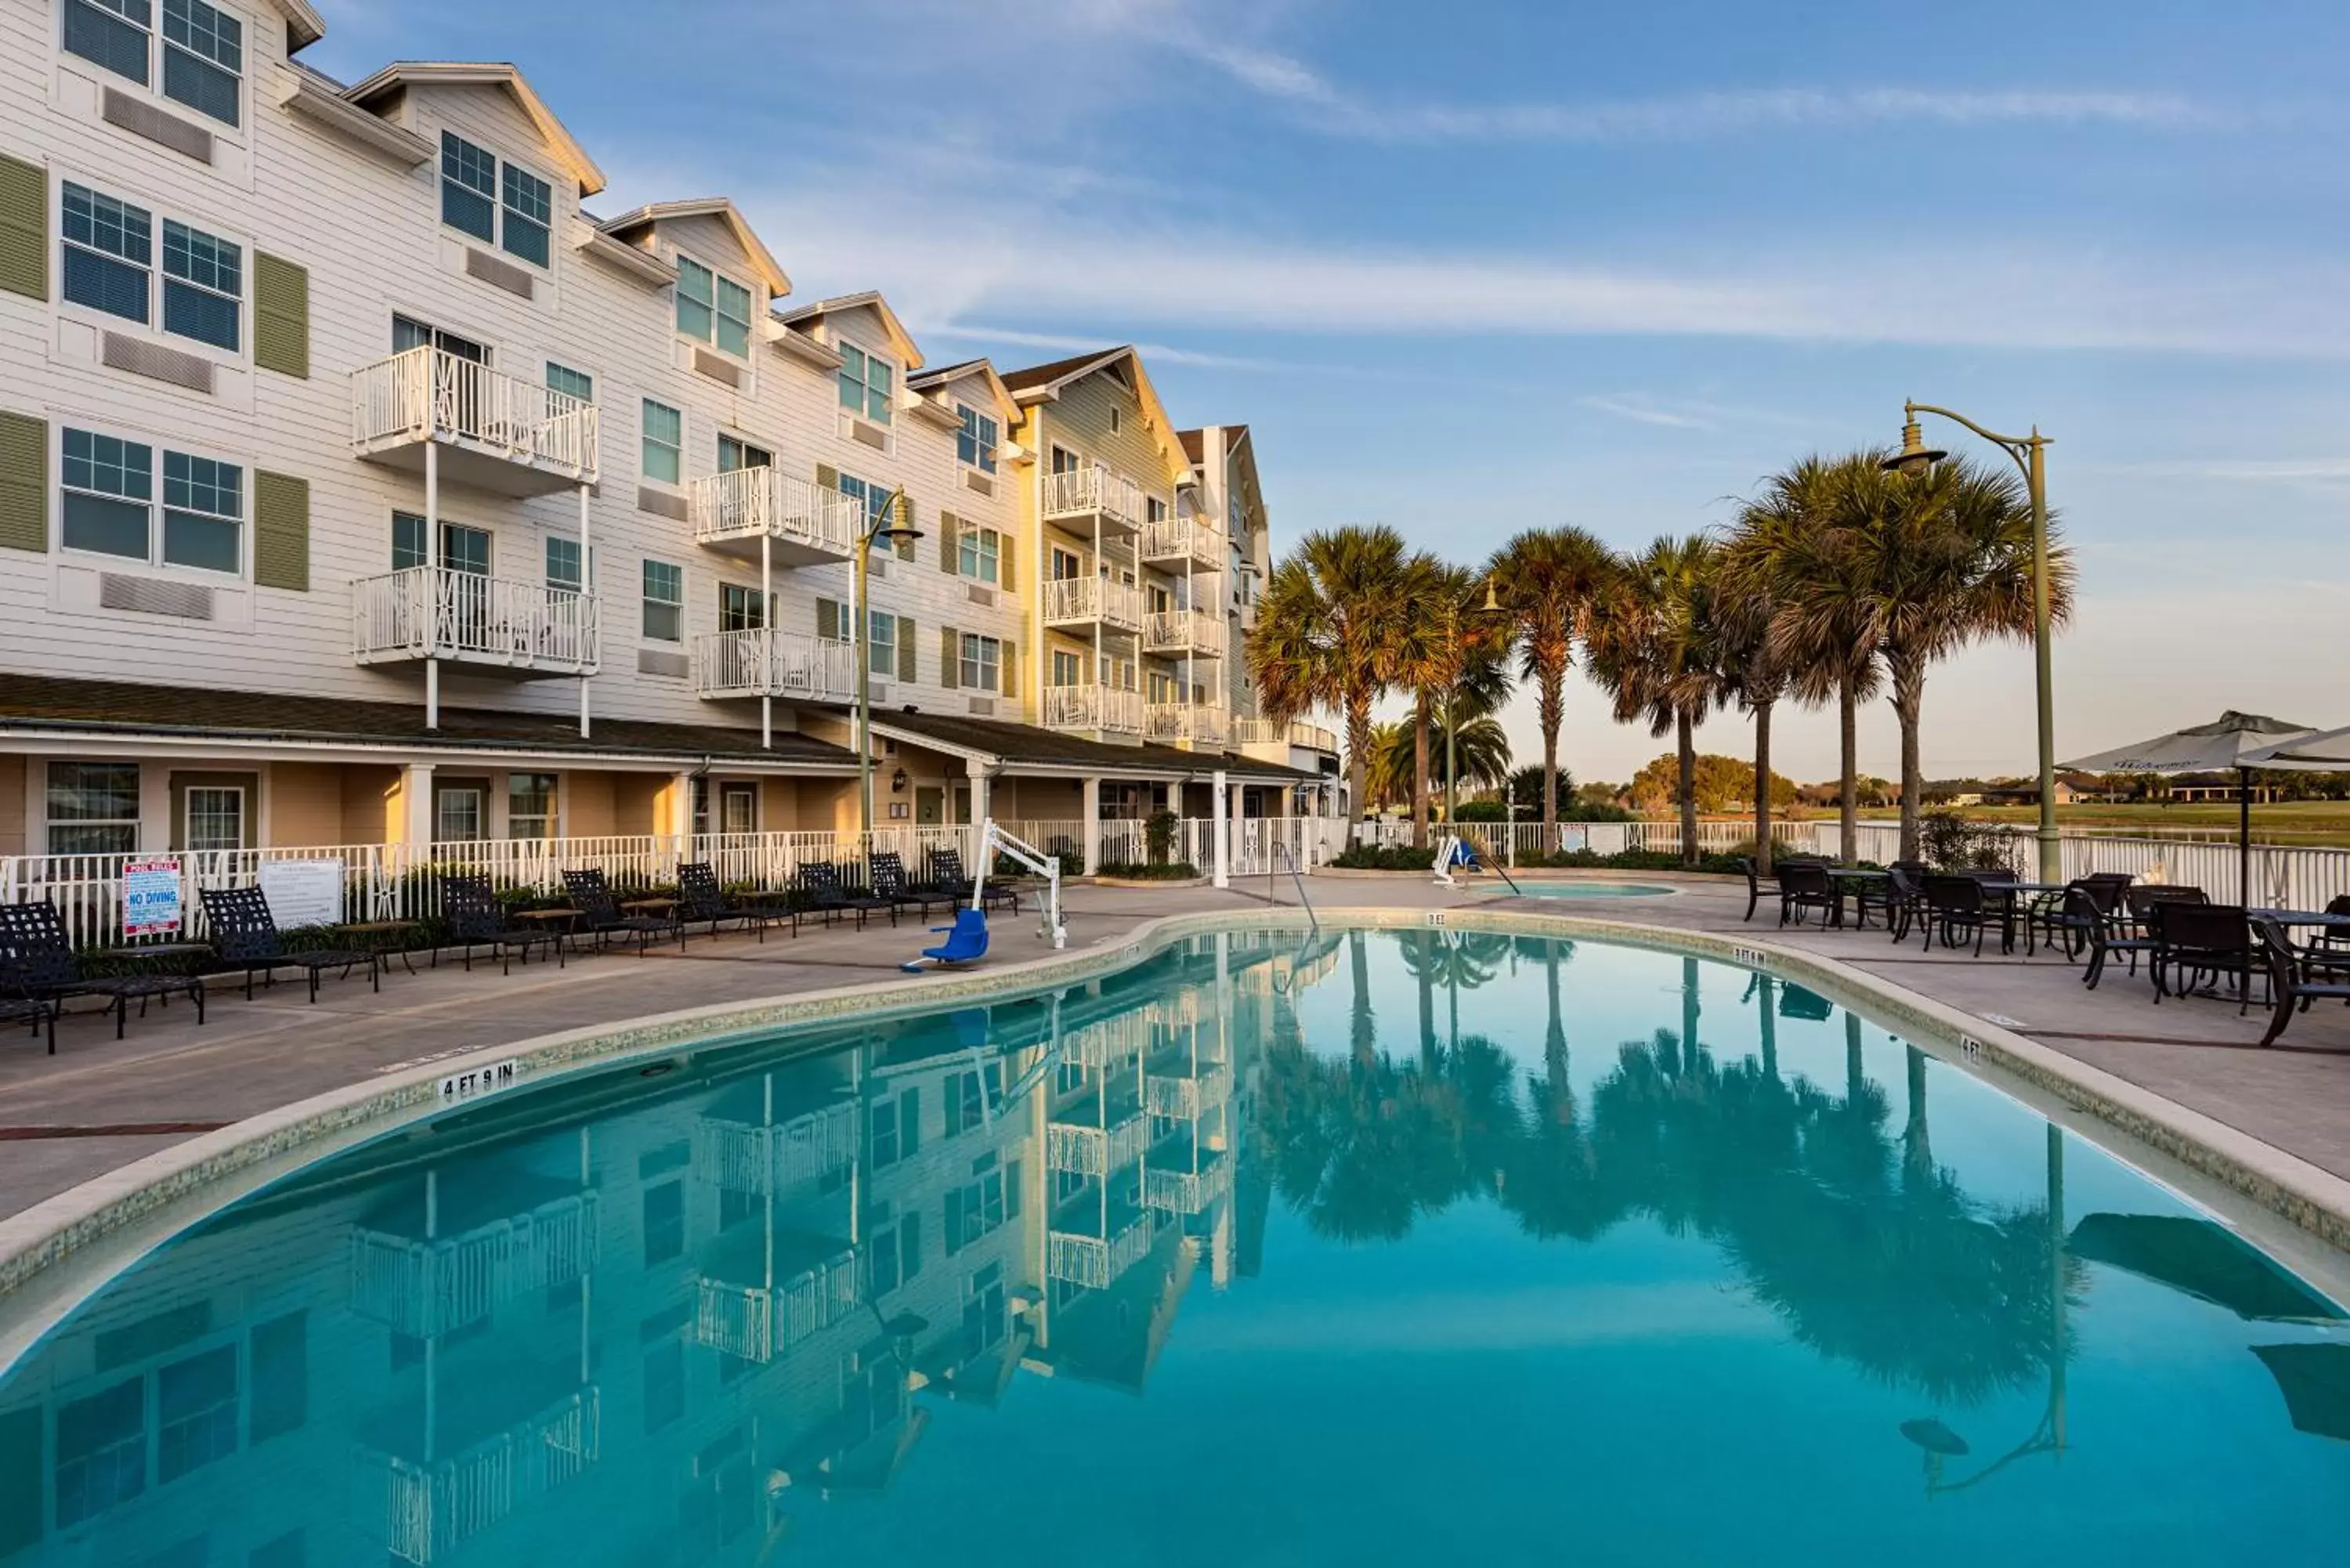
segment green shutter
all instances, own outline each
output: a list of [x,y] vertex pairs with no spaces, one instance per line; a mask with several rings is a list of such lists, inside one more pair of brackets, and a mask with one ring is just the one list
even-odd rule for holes
[[309,487],[306,479],[265,472],[255,472],[255,581],[260,587],[304,592],[309,588]]
[[999,665],[999,691],[1002,695],[1016,699],[1021,694],[1016,674],[1016,642],[1008,639],[1001,643]]
[[1017,584],[1014,567],[1014,537],[1009,532],[999,532],[997,535],[999,549],[999,585],[1007,591],[1017,592]]
[[47,421],[22,414],[0,412],[0,548],[46,553],[47,549],[48,429]]
[[918,680],[916,640],[917,629],[915,622],[910,618],[899,616],[896,618],[897,650],[897,680],[910,684]]
[[0,155],[0,289],[47,301],[48,295],[47,176],[44,167]]
[[941,628],[941,686],[950,691],[958,690],[960,671],[960,632],[951,627]]
[[955,575],[959,568],[959,556],[958,520],[953,514],[942,510],[940,514],[940,535],[941,541],[940,564],[941,570],[949,575]]
[[254,275],[255,322],[254,332],[254,358],[257,367],[302,379],[309,376],[309,317],[307,272],[304,267],[265,253],[255,252]]
[[834,601],[819,597],[816,602],[817,617],[817,634],[820,639],[830,640],[847,640],[842,636],[842,606]]
[[838,488],[839,475],[837,470],[828,465],[820,463],[816,465],[816,483],[819,487],[835,490]]

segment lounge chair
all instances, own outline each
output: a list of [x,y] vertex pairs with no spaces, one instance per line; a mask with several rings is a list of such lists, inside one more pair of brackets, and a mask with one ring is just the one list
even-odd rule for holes
[[682,948],[684,938],[683,924],[673,909],[669,915],[631,915],[621,910],[601,868],[564,871],[567,893],[579,914],[579,930],[595,936],[599,949],[613,936],[634,936],[641,957],[655,938],[665,940],[674,935]]
[[679,866],[681,900],[678,912],[681,922],[688,924],[707,923],[714,936],[723,923],[732,919],[754,931],[763,944],[765,927],[772,923],[787,923],[795,937],[797,932],[797,912],[786,903],[772,903],[763,899],[729,898],[718,880],[713,867],[706,862],[689,862]]
[[83,977],[61,918],[54,903],[45,899],[36,903],[0,904],[0,997],[48,1007],[51,1012],[49,1044],[54,1054],[54,1017],[61,1013],[64,1000],[85,995],[109,998],[115,1015],[118,1039],[124,1037],[129,1001],[140,1000],[143,1017],[147,1001],[183,994],[193,1000],[200,1026],[204,1021],[204,988],[201,978],[187,973],[147,972],[114,976]]
[[258,973],[270,984],[277,969],[297,968],[307,971],[309,1002],[317,1002],[320,972],[338,968],[346,977],[353,968],[366,967],[374,992],[380,991],[381,956],[378,951],[352,949],[288,949],[285,944],[262,890],[256,887],[200,889],[200,898],[218,960],[224,968],[244,971],[246,998],[252,998],[254,976]]
[[[932,850],[931,860],[932,887],[960,904],[968,903],[972,896],[972,884],[961,861],[959,849],[941,847]],[[1000,903],[1016,914],[1018,908],[1018,890],[1002,880],[991,880],[983,889],[983,901],[989,908]]]
[[898,905],[916,909],[919,917],[926,918],[933,905],[952,909],[956,903],[952,898],[932,887],[916,886],[909,878],[899,853],[886,851],[874,853],[869,859],[872,893],[877,897],[889,898]]
[[[443,876],[442,907],[451,945],[460,946],[465,969],[470,972],[472,952],[477,948],[488,948],[502,962],[502,972],[510,973],[512,955],[519,951],[526,967],[535,948],[551,948],[560,967],[564,967],[562,936],[558,930],[515,926],[486,876]],[[437,946],[432,961],[437,967]]]
[[847,914],[855,914],[858,929],[863,929],[868,913],[879,911],[889,913],[893,927],[897,922],[897,905],[893,900],[845,886],[837,865],[823,862],[808,862],[799,867],[800,887],[810,912],[822,914],[828,925]]
[[2252,923],[2260,940],[2261,956],[2270,979],[2273,1013],[2260,1044],[2271,1045],[2283,1032],[2295,1012],[2305,1012],[2313,1000],[2338,998],[2350,1002],[2350,980],[2340,978],[2340,970],[2328,966],[2314,969],[2304,961],[2305,950],[2295,947],[2281,922],[2270,917],[2257,917]]

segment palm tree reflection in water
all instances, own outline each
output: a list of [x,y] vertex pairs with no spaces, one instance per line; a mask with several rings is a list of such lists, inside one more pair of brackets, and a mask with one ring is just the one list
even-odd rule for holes
[[[1753,1298],[1772,1309],[1801,1345],[1946,1407],[1965,1407],[2048,1380],[2061,1389],[2065,1309],[2081,1289],[2080,1265],[2062,1251],[2063,1220],[2045,1204],[2011,1208],[1972,1200],[1930,1152],[1926,1056],[1908,1047],[1905,1118],[1895,1131],[1887,1095],[1865,1075],[1860,1020],[1847,1013],[1842,1092],[1779,1071],[1777,1024],[1783,985],[1759,976],[1742,1001],[1758,1013],[1760,1054],[1721,1064],[1699,1039],[1697,960],[1682,974],[1681,1026],[1624,1044],[1583,1106],[1572,1082],[1559,974],[1575,958],[1572,943],[1528,943],[1544,969],[1546,1012],[1541,1064],[1518,1089],[1508,1055],[1482,1034],[1434,1036],[1432,994],[1440,982],[1452,997],[1490,981],[1513,951],[1506,939],[1453,940],[1461,932],[1408,932],[1403,956],[1421,992],[1417,1057],[1400,1062],[1378,1045],[1362,934],[1356,933],[1349,1054],[1340,1060],[1310,1054],[1293,1022],[1270,1048],[1262,1129],[1280,1193],[1317,1233],[1352,1242],[1401,1240],[1416,1222],[1465,1200],[1498,1203],[1534,1238],[1589,1242],[1638,1218],[1721,1247]],[[2051,1137],[2050,1199],[2061,1203],[2060,1139]]]

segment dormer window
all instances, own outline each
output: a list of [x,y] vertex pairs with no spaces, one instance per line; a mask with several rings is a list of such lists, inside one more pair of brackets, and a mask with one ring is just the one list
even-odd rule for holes
[[890,364],[846,342],[839,346],[844,360],[838,374],[838,400],[844,410],[881,424],[890,423],[894,369]]
[[442,134],[442,217],[443,223],[541,267],[549,265],[552,195],[551,183],[510,162],[503,167],[490,151],[445,130]]
[[962,463],[990,474],[996,472],[999,428],[996,421],[966,405],[959,405],[960,427],[957,441],[957,456]]
[[681,334],[739,358],[748,358],[753,297],[750,288],[682,254],[677,257],[679,281],[676,289],[676,327]]
[[[243,60],[241,21],[201,0],[162,0],[162,95],[230,127],[238,126]],[[65,50],[144,87],[151,84],[155,17],[151,0],[66,0],[63,37]]]

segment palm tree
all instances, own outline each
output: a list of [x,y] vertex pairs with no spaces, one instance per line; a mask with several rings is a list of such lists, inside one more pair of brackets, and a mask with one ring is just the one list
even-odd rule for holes
[[1722,631],[1713,610],[1721,550],[1702,535],[1678,539],[1659,537],[1639,556],[1623,565],[1594,618],[1593,672],[1610,691],[1617,721],[1647,720],[1654,735],[1676,735],[1683,863],[1694,867],[1698,860],[1694,727],[1726,699],[1731,687],[1724,671]]
[[1841,845],[1846,864],[1856,859],[1857,819],[1857,704],[1876,692],[1881,676],[1868,564],[1853,546],[1849,531],[1837,526],[1855,485],[1876,483],[1877,459],[1866,453],[1832,460],[1814,453],[1766,482],[1762,493],[1742,514],[1729,588],[1733,601],[1762,592],[1771,598],[1767,651],[1786,678],[1788,693],[1805,704],[1834,700],[1839,708]]
[[1399,722],[1382,722],[1372,726],[1365,786],[1367,792],[1364,805],[1382,807],[1401,804],[1410,798],[1413,739],[1408,725]]
[[1410,564],[1409,609],[1395,653],[1395,680],[1414,694],[1413,719],[1415,800],[1413,820],[1415,846],[1426,846],[1430,794],[1430,762],[1436,743],[1455,722],[1462,703],[1482,701],[1489,712],[1506,691],[1506,673],[1501,665],[1505,633],[1499,617],[1482,613],[1484,578],[1423,555]]
[[1776,704],[1791,696],[1791,677],[1770,636],[1776,607],[1774,575],[1778,567],[1769,519],[1742,519],[1723,541],[1715,605],[1721,635],[1724,674],[1729,694],[1752,717],[1754,727],[1754,819],[1755,859],[1758,871],[1768,875],[1773,865],[1772,725]]
[[1557,822],[1558,740],[1564,719],[1564,687],[1576,640],[1587,640],[1594,607],[1609,587],[1615,565],[1613,554],[1593,535],[1570,524],[1549,529],[1523,531],[1507,543],[1488,568],[1509,618],[1509,631],[1519,649],[1522,675],[1535,683],[1537,717],[1543,741],[1542,823],[1548,829]]
[[1318,706],[1335,710],[1343,716],[1347,745],[1350,798],[1358,819],[1366,805],[1365,779],[1371,742],[1371,708],[1391,683],[1397,630],[1405,622],[1406,556],[1403,538],[1390,526],[1347,527],[1307,534],[1275,569],[1259,606],[1257,628],[1248,640],[1247,663],[1266,718],[1284,724]]
[[[1470,711],[1478,699],[1467,696],[1458,699],[1458,730],[1448,730],[1440,715],[1431,720],[1427,740],[1432,786],[1441,786],[1445,747],[1449,737],[1461,784],[1498,787],[1507,776],[1512,754],[1503,727],[1486,712]],[[1371,798],[1383,803],[1402,798],[1419,757],[1419,738],[1410,727],[1399,722],[1374,726],[1374,751],[1369,775]]]

